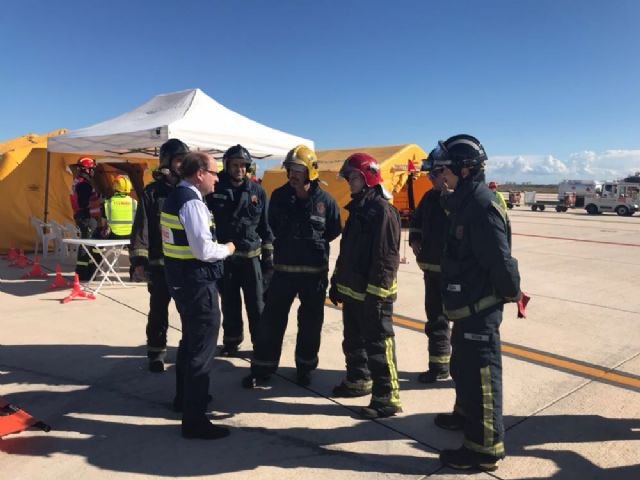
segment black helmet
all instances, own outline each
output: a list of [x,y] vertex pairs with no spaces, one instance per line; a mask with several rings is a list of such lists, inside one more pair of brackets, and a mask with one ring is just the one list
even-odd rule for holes
[[253,162],[250,154],[247,149],[242,146],[243,145],[238,144],[227,149],[223,156],[224,170],[228,169],[227,163],[229,159],[238,158],[243,159],[248,171],[250,169]]
[[190,152],[189,147],[185,143],[178,139],[173,138],[166,141],[160,148],[159,159],[159,163],[160,167],[169,168],[174,157],[180,155],[184,155]]
[[435,165],[436,161],[441,158],[441,153],[442,151],[440,147],[435,147],[428,155],[428,157],[422,160],[421,171],[424,171],[428,173],[432,172],[435,170],[440,170],[444,167]]
[[449,167],[458,176],[461,168],[466,167],[472,169],[482,169],[487,158],[484,148],[478,139],[470,135],[464,134],[460,134],[451,137],[445,141],[439,141],[437,146],[430,155],[434,154],[433,166]]

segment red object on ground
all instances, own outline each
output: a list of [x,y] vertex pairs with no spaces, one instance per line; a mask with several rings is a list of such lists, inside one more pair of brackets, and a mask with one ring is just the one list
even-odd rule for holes
[[5,257],[5,260],[10,261],[11,261],[15,260],[18,256],[18,254],[15,248],[13,247],[11,247],[8,251]]
[[518,310],[517,318],[526,318],[526,307],[530,300],[530,297],[523,292],[521,292],[521,294],[520,298],[517,302],[517,306]]
[[76,273],[74,277],[72,289],[70,294],[60,301],[64,304],[76,298],[85,298],[95,300],[96,296],[91,293],[84,291],[80,286],[78,274]]
[[37,420],[24,410],[16,406],[11,404],[0,397],[0,438],[9,434],[21,432],[31,427],[39,428],[46,432],[51,430],[50,426],[41,421]]
[[72,285],[72,282],[66,280],[62,277],[60,264],[58,262],[56,265],[56,275],[52,283],[48,285],[48,289],[58,288],[63,287],[68,287]]
[[47,278],[48,274],[41,270],[39,262],[39,258],[40,257],[36,256],[33,263],[33,266],[32,270],[21,277],[22,279],[33,278]]
[[32,263],[24,254],[23,250],[21,249],[20,248],[18,256],[10,263],[9,267],[14,267],[23,268]]

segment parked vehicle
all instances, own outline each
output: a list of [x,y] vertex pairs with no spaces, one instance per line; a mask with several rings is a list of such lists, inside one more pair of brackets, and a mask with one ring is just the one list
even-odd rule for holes
[[520,206],[521,204],[522,192],[518,191],[509,191],[508,194],[508,198],[506,202],[508,209],[512,209],[515,206]]
[[601,186],[600,192],[585,197],[585,209],[590,215],[606,212],[614,212],[621,216],[628,216],[632,215],[639,210],[640,184],[636,182],[616,181],[611,182],[604,182]]
[[524,202],[525,206],[530,206],[532,211],[544,211],[548,207],[553,207],[558,212],[565,212],[570,208],[575,208],[576,194],[573,192],[565,192],[561,200],[552,200],[536,199],[536,191],[524,193]]
[[585,207],[585,197],[599,192],[601,187],[601,183],[593,180],[564,180],[558,184],[558,200],[560,201],[563,199],[566,192],[572,192],[576,194],[575,207]]

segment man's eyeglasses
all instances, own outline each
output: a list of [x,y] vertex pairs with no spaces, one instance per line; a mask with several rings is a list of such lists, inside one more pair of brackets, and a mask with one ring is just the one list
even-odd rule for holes
[[207,172],[215,177],[218,177],[218,172],[206,169],[203,169],[201,170]]

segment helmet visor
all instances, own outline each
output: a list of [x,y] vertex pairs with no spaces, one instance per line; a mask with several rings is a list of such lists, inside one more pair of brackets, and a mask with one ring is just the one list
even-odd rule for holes
[[451,160],[448,149],[444,144],[444,142],[440,140],[437,147],[430,153],[429,157],[432,163],[432,170],[439,167],[445,167],[451,165]]

